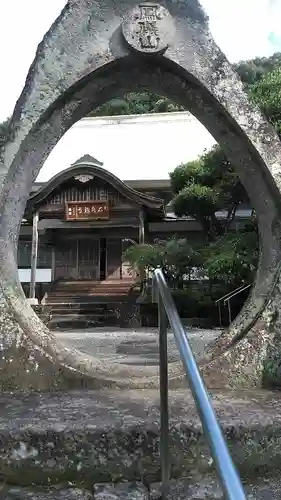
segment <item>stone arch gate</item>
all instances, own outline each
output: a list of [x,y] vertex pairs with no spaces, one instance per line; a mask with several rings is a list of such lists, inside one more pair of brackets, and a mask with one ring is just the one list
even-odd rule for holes
[[[168,96],[191,111],[225,149],[247,190],[258,216],[261,250],[259,267],[251,296],[239,316],[230,329],[212,348],[203,368],[209,383],[216,384],[215,372],[219,369],[225,372],[225,384],[237,384],[247,380],[248,384],[258,384],[264,374],[278,383],[278,339],[280,291],[281,223],[281,148],[277,136],[258,111],[249,104],[239,79],[211,36],[206,15],[197,1],[167,0],[160,5],[152,3],[137,4],[134,0],[107,0],[103,3],[85,0],[69,0],[61,14],[44,37],[28,74],[25,86],[14,110],[9,139],[3,152],[0,174],[1,178],[0,278],[1,290],[0,346],[2,353],[1,365],[1,388],[20,388],[47,389],[59,387],[115,385],[150,386],[157,383],[157,373],[151,369],[146,371],[101,364],[97,359],[87,359],[78,352],[70,352],[62,347],[39,320],[25,300],[17,275],[16,251],[19,228],[32,183],[49,153],[66,131],[95,107],[124,92],[146,90]],[[181,378],[181,366],[170,365],[170,377]],[[161,137],[152,137],[156,148],[161,148]]]

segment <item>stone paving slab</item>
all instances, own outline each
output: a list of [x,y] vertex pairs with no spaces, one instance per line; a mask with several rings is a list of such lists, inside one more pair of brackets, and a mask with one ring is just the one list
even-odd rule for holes
[[[172,480],[170,486],[170,493],[167,500],[223,500],[224,496],[221,488],[217,480],[212,477],[198,477],[197,479],[191,478],[181,479],[176,481]],[[274,477],[265,477],[261,476],[257,481],[244,481],[244,487],[246,496],[248,500],[281,500],[281,479]],[[150,500],[160,500],[161,496],[159,484],[150,486]]]
[[96,484],[94,487],[94,500],[118,500],[120,499],[125,500],[150,500],[149,489],[141,483],[120,483],[118,484]]
[[11,486],[3,486],[0,490],[0,500],[93,500],[93,495],[88,491],[75,488],[64,488],[60,489],[54,488],[44,491],[34,488],[23,488]]
[[[82,476],[85,485],[101,482],[110,482],[122,479],[144,481],[149,484],[160,479],[159,448],[159,393],[153,390],[133,391],[92,391],[63,393],[23,394],[0,394],[0,478],[4,481],[23,486],[31,484],[55,484],[66,480],[81,481]],[[263,391],[244,392],[213,392],[212,399],[234,459],[239,468],[248,475],[255,474],[257,469],[267,471],[281,468],[281,394]],[[197,471],[206,473],[212,469],[212,463],[190,392],[186,390],[170,391],[170,443],[172,470],[174,477]]]
[[[153,484],[147,487],[141,483],[121,483],[117,484],[95,484],[91,491],[83,489],[62,487],[50,488],[45,491],[39,488],[23,488],[12,486],[0,486],[0,500],[161,500],[161,493],[160,484]],[[220,486],[216,478],[210,477],[204,477],[190,478],[190,477],[171,481],[168,500],[223,500],[223,494]],[[261,476],[257,481],[244,481],[245,492],[248,500],[281,500],[281,479],[277,477],[265,477]]]

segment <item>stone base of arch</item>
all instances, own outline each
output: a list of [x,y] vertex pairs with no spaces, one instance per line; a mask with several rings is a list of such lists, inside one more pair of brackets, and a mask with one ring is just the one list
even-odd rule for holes
[[[107,363],[101,366],[97,359],[82,359],[82,353],[66,350],[50,332],[44,346],[44,330],[40,331],[41,341],[38,346],[17,318],[3,294],[0,297],[0,389],[6,391],[54,391],[82,388],[100,389],[107,387],[123,389],[130,388],[158,388],[158,370],[154,367],[125,367],[121,369],[113,363]],[[201,363],[201,370],[208,388],[245,388],[268,386],[281,387],[281,323],[279,310],[281,298],[281,274],[261,315],[247,333],[233,336],[233,330],[223,332],[210,347],[208,355]],[[180,387],[184,378],[181,364],[173,364],[169,367],[170,387]]]
[[[87,386],[88,378],[59,364],[56,360],[41,347],[35,344],[21,326],[15,317],[4,296],[1,293],[0,298],[0,390],[5,391],[42,391],[60,390]],[[91,387],[96,388],[101,386],[94,378],[91,382]]]
[[[14,311],[2,291],[0,295],[0,390],[5,391],[62,391],[76,389],[100,389],[105,388],[130,389],[159,388],[159,377],[158,368],[154,366],[139,366],[135,367],[108,362],[101,362],[98,358],[88,357],[83,353],[65,348],[38,318],[30,307],[25,305],[25,314],[29,314],[29,318],[33,323],[33,328],[29,331],[23,315],[19,314],[21,307]],[[183,381],[183,372],[181,364],[174,363],[169,366],[169,378],[171,387],[178,387]]]
[[208,387],[226,387],[239,388],[264,387],[281,388],[281,318],[280,314],[281,294],[281,274],[280,272],[278,278],[264,307],[248,331],[243,331],[243,327],[239,332],[235,331],[230,327],[229,331],[225,331],[217,340],[210,345],[208,354],[201,364],[201,370]]

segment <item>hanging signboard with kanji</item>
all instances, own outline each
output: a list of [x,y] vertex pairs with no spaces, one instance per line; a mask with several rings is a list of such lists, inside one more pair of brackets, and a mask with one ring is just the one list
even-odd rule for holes
[[107,201],[76,201],[78,202],[72,201],[74,202],[66,202],[65,207],[65,218],[70,221],[77,220],[86,220],[109,219],[109,207]]

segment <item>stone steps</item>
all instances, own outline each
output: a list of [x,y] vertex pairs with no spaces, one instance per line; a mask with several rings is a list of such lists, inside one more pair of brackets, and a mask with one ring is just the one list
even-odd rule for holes
[[138,295],[133,289],[133,281],[126,282],[116,281],[92,282],[93,281],[66,282],[60,282],[56,284],[55,288],[46,298],[46,305],[51,308],[51,319],[48,326],[52,329],[76,329],[100,326],[119,326],[124,323],[127,324],[133,314],[134,308]]
[[62,321],[66,320],[66,319],[70,321],[73,320],[81,319],[82,316],[85,320],[93,320],[105,317],[116,317],[116,314],[112,311],[99,311],[87,312],[83,311],[71,312],[64,310],[66,311],[56,311],[56,319]]
[[52,317],[49,323],[49,328],[54,329],[69,328],[69,329],[94,327],[99,326],[116,326],[117,316],[115,308],[109,307],[107,303],[100,304],[98,303],[88,303],[80,303],[76,304],[72,303],[57,303],[52,305]]
[[64,314],[55,310],[49,323],[49,328],[53,330],[58,329],[78,329],[82,328],[84,329],[92,327],[103,326],[112,326],[116,325],[116,319],[117,321],[116,313],[112,311],[101,311],[90,313],[86,313],[82,311],[75,314],[64,311]]
[[79,288],[76,290],[71,289],[67,290],[55,289],[52,293],[51,291],[50,296],[68,296],[85,295],[83,296],[88,295],[92,296],[97,295],[109,294],[111,293],[116,295],[120,294],[121,295],[127,295],[129,294],[131,290],[127,288],[123,287],[112,287],[104,288],[96,287],[98,288],[83,289]]
[[53,304],[65,302],[69,303],[86,302],[86,301],[91,302],[100,302],[100,299],[104,298],[112,300],[119,302],[128,297],[136,296],[132,294],[122,293],[117,293],[113,290],[106,293],[71,293],[67,294],[55,293],[50,294],[46,300],[46,304]]
[[85,287],[81,287],[75,286],[67,288],[63,288],[57,287],[51,293],[56,294],[54,293],[66,294],[64,295],[70,294],[83,293],[87,294],[104,293],[112,291],[114,291],[126,294],[130,292],[131,291],[131,287],[129,286],[125,286],[121,285],[117,286],[111,285],[107,285],[107,286]]
[[73,301],[77,301],[79,297],[87,298],[91,299],[98,296],[114,297],[127,296],[133,294],[134,285],[134,281],[112,280],[107,280],[103,281],[99,281],[95,282],[91,281],[82,281],[60,282],[56,283],[53,290],[48,294],[47,303],[51,303],[60,302],[66,299],[70,302]]
[[68,287],[74,285],[82,286],[97,285],[117,285],[121,283],[124,284],[129,285],[131,286],[135,284],[136,280],[134,279],[127,279],[123,278],[125,279],[106,279],[101,281],[99,280],[66,280],[58,281],[57,283],[61,288],[66,287]]
[[134,287],[135,283],[131,281],[115,280],[110,281],[106,280],[107,281],[96,282],[86,281],[64,282],[60,282],[56,284],[50,296],[62,295],[74,295],[78,294],[83,295],[91,295],[116,294],[116,295],[120,294],[127,295],[132,292]]
[[62,295],[52,296],[47,300],[47,304],[52,306],[61,305],[65,305],[71,307],[87,305],[87,306],[92,305],[99,305],[111,303],[109,304],[113,305],[114,303],[119,304],[121,300],[121,302],[131,302],[135,300],[139,296],[136,294],[128,296],[123,296],[113,295],[109,296],[103,295],[97,296],[95,295],[91,296],[87,295],[83,296],[84,295],[72,295],[68,296]]
[[77,314],[81,313],[85,314],[89,313],[93,313],[97,314],[106,312],[111,313],[113,312],[112,308],[112,304],[110,304],[110,308],[108,303],[101,303],[83,302],[81,303],[57,303],[53,305],[53,310],[58,314],[65,314],[63,313],[72,314]]
[[68,329],[85,328],[99,326],[117,326],[128,322],[133,314],[135,304],[139,294],[133,289],[134,285],[134,281],[112,280],[106,280],[102,282],[85,281],[69,282],[60,282],[56,283],[54,290],[48,294],[45,301],[47,306],[51,308],[51,313],[52,317],[49,323],[51,329]]
[[120,302],[116,301],[110,301],[103,297],[103,301],[93,302],[86,301],[77,303],[71,302],[60,302],[52,304],[52,303],[47,306],[51,311],[51,317],[48,322],[49,328],[68,328],[72,329],[99,326],[115,327],[124,325],[133,326],[130,322],[134,321],[134,309],[136,300],[130,301],[129,300]]

